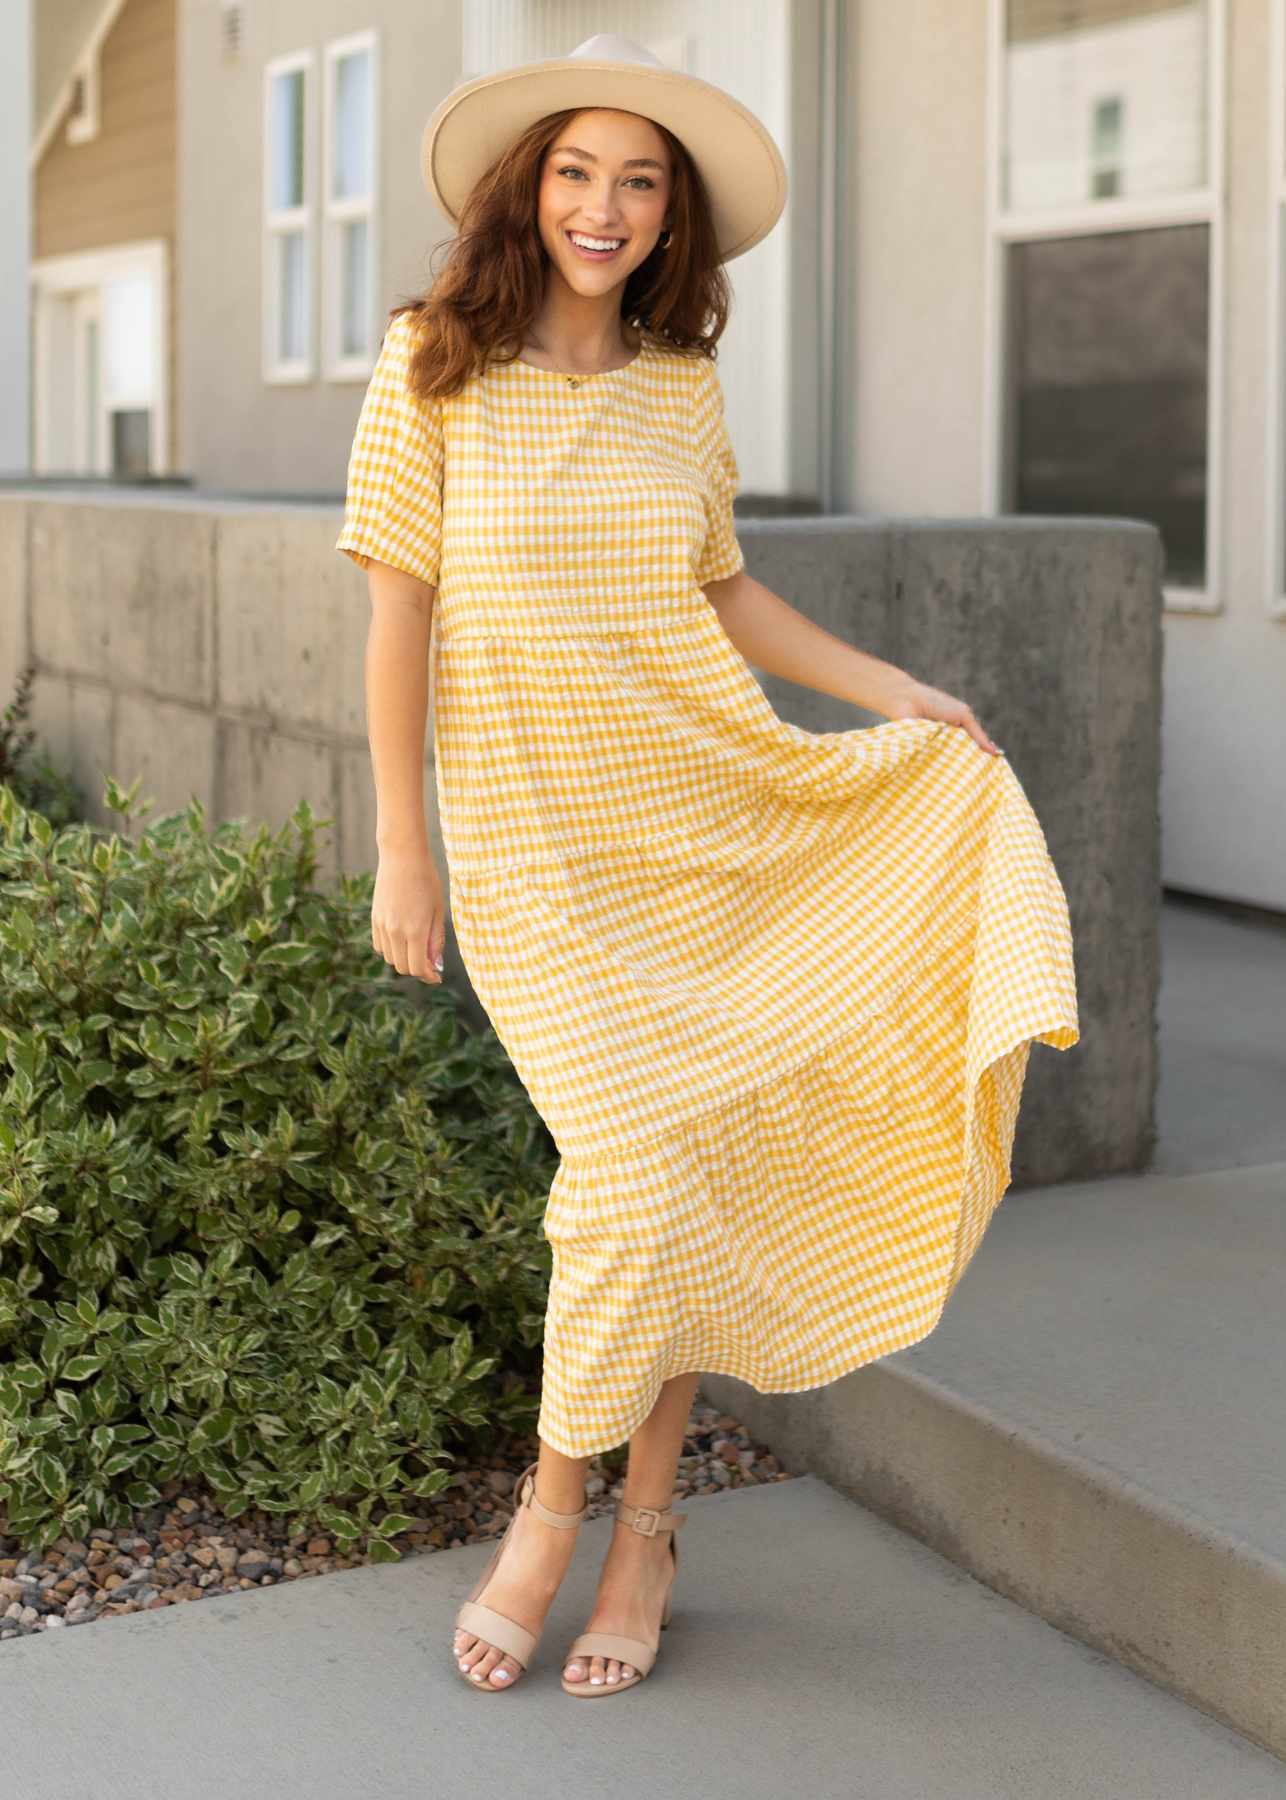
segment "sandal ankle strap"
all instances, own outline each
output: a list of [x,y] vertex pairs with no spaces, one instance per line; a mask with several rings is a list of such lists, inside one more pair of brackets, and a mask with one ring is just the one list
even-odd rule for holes
[[682,1528],[688,1515],[645,1508],[636,1508],[620,1500],[615,1509],[615,1518],[639,1535],[652,1537],[663,1531],[676,1531]]
[[577,1529],[588,1517],[589,1510],[588,1501],[579,1512],[572,1514],[560,1514],[544,1506],[537,1497],[535,1491],[535,1479],[536,1465],[532,1464],[519,1479],[515,1489],[515,1507],[526,1507],[545,1524],[558,1529]]

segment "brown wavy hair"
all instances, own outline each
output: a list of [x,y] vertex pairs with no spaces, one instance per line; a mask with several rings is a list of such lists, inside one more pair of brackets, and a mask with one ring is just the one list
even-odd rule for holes
[[[458,236],[448,247],[445,264],[427,294],[394,310],[414,315],[417,332],[407,375],[412,392],[423,398],[452,395],[492,364],[514,361],[522,349],[525,332],[543,302],[550,260],[535,225],[540,179],[546,152],[581,108],[547,116],[527,129],[476,183],[461,211]],[[681,352],[713,358],[730,310],[730,293],[719,255],[708,195],[685,146],[662,126],[656,125],[671,158],[672,182],[668,247],[657,246],[627,279],[621,302],[621,317]]]

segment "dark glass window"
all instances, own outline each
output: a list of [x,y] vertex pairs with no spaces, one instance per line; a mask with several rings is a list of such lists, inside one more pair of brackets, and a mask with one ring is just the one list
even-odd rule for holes
[[1013,245],[1010,254],[1010,507],[1021,514],[1128,516],[1156,523],[1165,542],[1169,582],[1198,587],[1205,581],[1209,252],[1208,226],[1162,228]]

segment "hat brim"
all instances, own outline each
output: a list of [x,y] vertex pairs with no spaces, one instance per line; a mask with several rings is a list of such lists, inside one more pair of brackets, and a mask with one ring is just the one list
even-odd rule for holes
[[601,108],[633,112],[662,125],[684,144],[707,187],[721,259],[726,261],[745,253],[768,235],[780,216],[786,200],[786,170],[771,135],[747,108],[713,85],[662,66],[573,58],[542,62],[480,77],[449,94],[428,122],[421,147],[424,182],[441,213],[454,225],[475,183],[528,127],[557,111]]

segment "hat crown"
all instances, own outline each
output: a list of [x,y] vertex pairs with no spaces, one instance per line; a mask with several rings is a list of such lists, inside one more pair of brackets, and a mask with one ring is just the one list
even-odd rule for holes
[[570,57],[577,59],[634,63],[660,68],[666,67],[655,55],[638,42],[622,35],[606,33],[600,33],[590,38],[570,52]]

